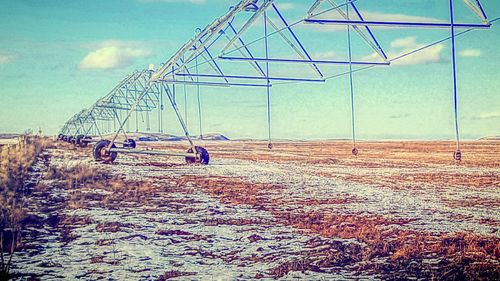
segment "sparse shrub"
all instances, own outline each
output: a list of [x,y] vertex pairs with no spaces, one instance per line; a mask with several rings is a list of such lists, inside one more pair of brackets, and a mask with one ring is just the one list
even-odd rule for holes
[[59,180],[65,183],[67,188],[75,188],[89,183],[93,183],[99,180],[103,179],[104,175],[98,171],[98,169],[87,164],[79,162],[79,163],[62,168],[58,168],[54,166],[49,167],[48,171],[45,177],[46,179]]
[[108,177],[97,169],[84,162],[77,162],[77,163],[60,168],[55,166],[50,166],[45,176],[45,179],[52,180],[56,180],[59,184],[61,186],[69,191],[69,197],[67,201],[67,207],[71,209],[78,209],[85,206],[85,201],[89,195],[82,194],[81,188],[89,184],[98,185]]
[[162,275],[157,278],[157,281],[163,281],[175,278],[186,276],[192,276],[197,274],[194,272],[183,272],[172,270],[173,271],[168,271],[166,272]]

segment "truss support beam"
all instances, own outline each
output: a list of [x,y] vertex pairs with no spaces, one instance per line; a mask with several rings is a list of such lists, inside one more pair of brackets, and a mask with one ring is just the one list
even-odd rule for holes
[[167,84],[164,84],[163,86],[165,90],[167,96],[175,113],[180,124],[185,134],[186,138],[190,144],[192,148],[194,148],[194,144],[191,138],[187,127],[182,117],[175,101],[171,93]]
[[[461,160],[460,145],[459,125],[458,116],[458,103],[457,84],[456,65],[455,32],[454,13],[453,4],[453,0],[449,0],[449,8],[451,28],[451,52],[452,64],[453,86],[453,91],[454,113],[455,132],[456,136],[456,145],[455,160]],[[460,155],[457,159],[457,151]]]
[[306,60],[290,59],[268,58],[269,59],[263,58],[251,58],[235,57],[223,56],[218,58],[225,60],[240,61],[252,61],[265,62],[267,61],[275,63],[291,63],[308,64],[312,63],[317,64],[339,64],[343,65],[347,64],[360,65],[369,65],[382,66],[386,66],[390,65],[390,62],[375,62],[353,61],[351,62],[347,61],[343,61],[321,60]]
[[[356,128],[355,112],[354,89],[353,78],[352,57],[351,34],[351,26],[348,25],[346,26],[347,30],[348,54],[349,66],[349,88],[350,92],[351,112],[352,141],[353,145],[352,154],[356,156],[358,153],[356,146],[356,133],[355,128]],[[349,6],[346,6],[346,15],[349,20]],[[356,12],[360,18],[362,18],[357,9],[353,6]],[[366,27],[370,34],[371,34],[370,28]]]
[[[405,22],[387,21],[389,22],[381,21],[372,21],[350,20],[343,20],[321,19],[306,19],[305,23],[313,24],[336,25],[364,26],[390,27],[413,28],[446,28],[448,29],[452,27],[452,24],[448,23],[419,22]],[[491,23],[485,24],[459,23],[453,24],[453,28],[468,28],[483,29],[487,29],[491,27]]]
[[[376,47],[379,51],[385,60],[389,59],[388,58],[384,51],[375,37],[375,36],[369,27],[370,26],[365,26],[365,28],[375,44]],[[364,21],[364,19],[361,13],[353,2],[350,2],[350,3],[360,20]],[[348,5],[347,8],[348,10]]]
[[[272,149],[272,140],[271,131],[272,133],[271,124],[271,89],[270,85],[271,85],[269,77],[269,61],[266,61],[266,80],[267,88],[266,86],[267,96],[267,115],[268,137],[268,142],[269,140],[268,147],[270,149]],[[267,11],[264,11],[264,22],[265,44],[265,55],[266,59],[269,59],[268,32],[267,24],[268,20],[267,15]],[[265,3],[272,3],[272,0],[265,0]]]
[[487,22],[487,18],[486,13],[485,13],[479,0],[474,0],[475,3],[474,4],[472,0],[464,0],[464,2],[469,8],[472,12],[473,12],[485,22]]
[[[250,50],[247,46],[245,42],[240,38],[238,39],[240,43],[244,48],[248,55],[252,58],[254,58],[254,56]],[[263,70],[260,65],[259,65],[256,61],[254,66],[258,72],[264,76],[265,76],[265,74]],[[236,34],[237,34],[237,32],[233,25],[230,22],[228,25],[232,31]],[[241,54],[243,54],[243,51],[240,50],[238,46],[234,43],[234,44]],[[231,40],[229,37],[228,40]]]
[[[231,86],[240,87],[268,87],[264,84],[242,83],[237,83],[229,82],[231,83],[219,82],[213,82],[195,81],[195,82],[179,80],[160,80],[157,82],[164,82],[170,84],[174,84],[189,85],[198,86],[219,87],[233,87]],[[218,76],[214,78],[221,78],[223,77]],[[183,76],[180,74],[176,75],[179,76]]]
[[[307,58],[312,64],[314,68],[320,76],[322,79],[324,76],[323,74],[320,70],[317,65],[314,64],[311,57],[304,46],[290,26],[283,16],[274,3],[272,3],[272,6],[282,22],[288,30],[294,39],[298,44],[300,48]],[[267,33],[266,31],[266,35],[267,37]]]
[[[266,77],[256,76],[234,75],[229,75],[221,76],[223,75],[203,74],[182,74],[180,73],[175,76],[181,76],[179,77],[185,76],[189,77],[190,76],[204,78],[222,78],[235,79],[258,80],[267,80],[276,81],[299,82],[325,82],[325,80],[323,79],[313,79],[303,78],[281,77]],[[172,81],[166,80],[166,82],[170,82]]]
[[482,5],[479,0],[475,0],[475,1],[477,4],[478,8],[479,8],[484,19],[486,21],[488,18],[482,6]]
[[226,45],[221,51],[221,54],[224,54],[227,50],[227,49],[231,47],[235,41],[239,39],[258,18],[268,7],[272,4],[273,0],[269,0],[271,1],[264,1],[264,2],[252,16],[243,26],[238,32]]
[[[231,21],[234,16],[240,12],[245,10],[245,8],[254,3],[252,0],[242,0],[239,4],[235,6],[227,13],[222,17],[215,20],[210,24],[203,30],[193,38],[190,40],[175,54],[156,72],[152,75],[151,80],[154,81],[162,79],[170,70],[172,66],[176,64],[179,59],[191,49],[194,47],[196,51],[204,46],[215,36],[222,30],[227,23]],[[181,69],[195,57],[198,52],[194,51],[185,61],[179,68]],[[206,36],[209,38],[205,39],[199,46],[195,45]]]
[[[371,39],[357,26],[353,26],[353,28],[359,35],[382,59],[387,60],[387,56],[381,47],[376,40],[374,35],[368,26],[365,26],[365,28],[368,32],[371,37]],[[345,12],[340,8],[344,6],[348,9],[350,3],[357,13],[360,20],[364,22],[364,20],[361,14],[354,5],[354,1],[347,1],[343,4],[338,5],[337,3],[332,0],[326,1],[333,7],[326,11],[331,11],[335,10],[346,20],[351,20]],[[323,12],[318,14],[314,15],[309,14],[309,19],[310,19],[320,14],[325,13]]]

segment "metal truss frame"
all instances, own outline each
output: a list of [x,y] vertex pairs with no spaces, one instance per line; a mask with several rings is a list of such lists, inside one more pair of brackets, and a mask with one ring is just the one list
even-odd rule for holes
[[[440,41],[451,40],[451,48],[455,120],[457,147],[455,154],[456,161],[461,159],[458,119],[458,103],[455,49],[455,37],[468,31],[476,29],[489,29],[493,23],[489,20],[479,0],[465,0],[466,6],[479,17],[482,23],[457,23],[454,19],[453,0],[449,0],[449,22],[415,22],[366,20],[356,3],[361,0],[347,0],[341,3],[331,0],[315,0],[304,18],[292,23],[288,22],[273,0],[242,0],[221,17],[216,19],[203,29],[198,29],[194,37],[187,42],[168,60],[157,70],[144,70],[135,72],[124,79],[109,93],[89,108],[80,112],[67,121],[61,131],[61,135],[88,135],[93,132],[102,137],[102,130],[99,130],[98,121],[115,121],[115,132],[107,147],[110,152],[121,133],[127,138],[125,126],[135,112],[137,123],[139,113],[158,110],[159,130],[162,131],[163,96],[167,98],[190,145],[191,154],[196,150],[186,124],[187,114],[182,116],[176,102],[176,87],[190,85],[197,86],[199,102],[200,87],[253,87],[266,89],[269,148],[272,149],[271,136],[271,89],[273,84],[288,83],[321,83],[336,76],[348,74],[351,103],[351,114],[353,147],[352,154],[357,155],[355,132],[354,93],[353,73],[363,69],[380,66],[389,66],[391,62],[404,56],[397,58],[389,58],[376,37],[372,27],[386,26],[402,28],[445,28],[450,30],[450,37]],[[348,48],[348,60],[328,60],[314,59],[293,28],[300,24],[319,25],[340,25],[346,27]],[[304,65],[311,69],[316,77],[271,76],[269,69],[273,63]],[[380,57],[380,61],[353,61],[351,44],[353,31]],[[275,35],[279,36],[297,58],[272,57],[269,51],[271,47],[269,38]],[[254,70],[256,74],[235,74],[224,68],[223,63],[246,63]],[[263,36],[247,43],[244,36],[259,20],[263,20]],[[321,65],[348,65],[348,72],[326,77]],[[250,47],[258,42],[264,42],[264,57],[255,56]],[[332,11],[337,13],[344,19],[331,19],[317,18]],[[235,26],[235,19],[251,14],[241,27]],[[204,64],[211,70],[201,74],[198,68]],[[326,10],[318,11],[325,2],[330,7]],[[408,55],[436,44],[434,43],[404,55]],[[201,109],[199,104],[200,130],[201,135]],[[277,18],[278,22],[269,17],[270,12]],[[456,29],[466,29],[465,32],[456,33]],[[223,48],[218,47],[222,42]],[[354,70],[355,66],[362,67]]]

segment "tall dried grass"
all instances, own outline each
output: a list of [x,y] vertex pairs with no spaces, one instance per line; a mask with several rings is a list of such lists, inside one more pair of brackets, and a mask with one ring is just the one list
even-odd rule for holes
[[49,167],[49,169],[45,178],[54,180],[55,179],[59,180],[65,183],[66,187],[70,189],[79,187],[90,183],[94,183],[99,180],[103,179],[103,173],[100,173],[97,168],[91,166],[85,163],[80,162],[73,165],[67,166],[62,168],[58,168],[54,166]]
[[[26,135],[19,138],[18,144],[2,147],[0,151],[0,279],[7,279],[11,268],[12,259],[13,255],[21,240],[21,226],[20,221],[24,218],[25,214],[23,199],[23,192],[24,184],[29,177],[30,169],[36,161],[37,157],[48,144],[48,140],[40,137]],[[4,255],[6,251],[9,255]]]
[[72,165],[61,167],[50,166],[46,175],[45,174],[45,179],[52,180],[57,180],[59,186],[63,187],[70,193],[67,202],[67,207],[71,209],[77,209],[85,206],[86,195],[82,193],[82,188],[90,185],[96,187],[102,183],[106,182],[106,175],[95,168],[84,162],[78,162]]

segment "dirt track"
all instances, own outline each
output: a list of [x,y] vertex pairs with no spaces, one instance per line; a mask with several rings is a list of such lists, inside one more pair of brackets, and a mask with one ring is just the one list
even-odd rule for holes
[[[471,279],[482,277],[492,280],[500,278],[500,142],[471,142],[462,144],[463,160],[459,165],[452,160],[453,142],[384,142],[359,144],[360,155],[355,158],[350,155],[351,145],[346,142],[276,142],[274,151],[268,151],[264,142],[232,142],[208,142],[201,144],[211,152],[211,164],[203,167],[185,165],[183,159],[173,158],[120,155],[114,165],[97,164],[92,162],[89,149],[77,150],[50,149],[50,166],[61,168],[81,163],[96,165],[103,173],[115,176],[115,181],[70,191],[58,188],[56,182],[44,181],[46,189],[37,191],[45,206],[59,205],[51,210],[44,210],[40,203],[33,202],[33,211],[44,219],[43,228],[34,230],[27,239],[28,245],[18,258],[17,268],[45,279],[58,276],[94,279],[101,277],[130,280],[180,276],[178,280],[227,280],[264,278],[343,279],[347,278],[388,279],[408,278]],[[142,144],[151,148],[186,149],[181,143]]]

